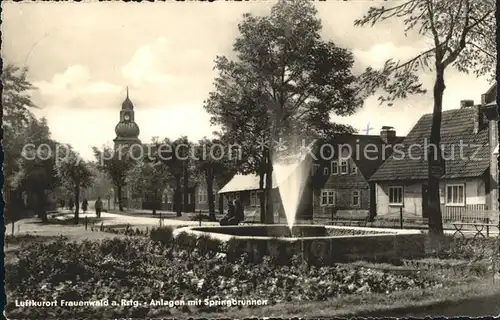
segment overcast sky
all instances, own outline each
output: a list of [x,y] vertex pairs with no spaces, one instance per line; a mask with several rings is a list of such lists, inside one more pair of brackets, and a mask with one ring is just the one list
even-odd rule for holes
[[[141,3],[108,2],[104,3],[67,3],[45,2],[3,3],[3,37],[2,56],[5,62],[11,62],[29,67],[29,77],[38,89],[33,100],[43,108],[36,114],[47,117],[53,136],[58,141],[71,144],[86,158],[92,157],[91,147],[111,143],[115,136],[114,128],[119,120],[119,111],[128,85],[130,97],[135,106],[135,118],[141,130],[140,139],[145,143],[154,136],[175,138],[183,134],[194,140],[211,135],[216,128],[210,126],[209,117],[201,105],[211,91],[214,77],[213,62],[216,55],[228,55],[237,34],[237,25],[243,13],[267,14],[273,1],[221,2],[210,3],[193,2]],[[361,17],[370,5],[377,5],[377,1],[328,1],[316,3],[323,26],[323,37],[351,50],[356,58],[355,71],[362,70],[367,66],[380,67],[386,59],[411,57],[429,45],[429,39],[413,35],[405,38],[400,24],[394,23],[362,28],[353,26],[354,19]],[[361,131],[370,123],[374,135],[385,125],[394,126],[399,136],[406,134],[421,116],[432,111],[432,95],[430,90],[428,94],[397,102],[392,107],[380,106],[375,96],[367,99],[362,110],[348,118],[333,117],[334,121],[350,124]],[[449,70],[446,74],[447,87],[444,99],[444,109],[458,108],[461,99],[473,99],[477,102],[489,86],[488,81]],[[433,77],[431,73],[421,75],[427,89],[432,89]]]

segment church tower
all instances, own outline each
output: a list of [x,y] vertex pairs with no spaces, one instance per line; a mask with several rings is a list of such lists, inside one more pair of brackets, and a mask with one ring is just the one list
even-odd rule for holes
[[113,140],[115,149],[121,146],[130,146],[135,144],[140,146],[141,142],[138,137],[140,132],[139,128],[134,119],[134,108],[133,104],[129,98],[128,87],[127,88],[126,95],[126,99],[123,101],[121,110],[120,111],[120,118],[119,122],[115,128],[116,138]]

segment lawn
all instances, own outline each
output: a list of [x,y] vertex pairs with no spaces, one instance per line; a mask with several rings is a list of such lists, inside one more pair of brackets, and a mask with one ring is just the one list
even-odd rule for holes
[[[488,303],[492,313],[500,304],[500,279],[493,281],[491,258],[497,247],[495,240],[452,240],[448,237],[429,247],[427,258],[419,261],[402,261],[396,265],[361,262],[328,266],[309,265],[298,257],[293,257],[292,262],[281,266],[274,257],[267,257],[260,263],[250,262],[244,255],[230,260],[225,254],[209,250],[202,244],[196,249],[186,247],[171,239],[171,230],[161,229],[151,233],[132,236],[89,231],[87,239],[28,237],[10,237],[6,240],[14,250],[7,251],[6,278],[7,301],[6,312],[11,318],[22,319],[79,318],[105,319],[123,317],[143,318],[148,317],[167,317],[186,318],[191,316],[214,317],[287,316],[316,317],[357,315],[370,316],[390,314],[394,317],[432,310],[442,312],[454,304],[464,305],[463,299],[471,301],[478,297],[486,301],[491,298],[498,303]],[[15,301],[31,300],[57,301],[57,307],[16,307]],[[62,301],[106,301],[103,306],[62,306]],[[227,305],[227,301],[233,302],[248,304],[237,306]]]

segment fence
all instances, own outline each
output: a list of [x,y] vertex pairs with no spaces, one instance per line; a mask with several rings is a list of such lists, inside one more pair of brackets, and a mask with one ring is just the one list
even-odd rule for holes
[[482,204],[474,204],[458,207],[442,207],[442,212],[443,222],[447,222],[462,221],[466,222],[485,221],[487,217],[492,223],[498,223],[499,217],[499,212],[494,210],[487,210],[486,205]]

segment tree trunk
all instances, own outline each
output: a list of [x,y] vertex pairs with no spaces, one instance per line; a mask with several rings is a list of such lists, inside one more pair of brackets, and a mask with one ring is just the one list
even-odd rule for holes
[[443,94],[445,89],[444,78],[444,67],[437,66],[436,73],[436,79],[433,91],[434,97],[434,105],[430,138],[429,144],[432,151],[432,146],[436,146],[436,152],[428,152],[428,203],[429,231],[433,234],[443,234],[442,215],[440,206],[439,183],[440,176],[435,171],[434,174],[432,169],[440,166],[444,169],[440,143],[440,135],[442,112],[442,108]]
[[122,212],[124,211],[123,207],[122,196],[122,186],[117,186],[117,195],[118,199],[119,211]]
[[80,188],[78,184],[75,188],[75,205],[74,220],[75,224],[78,224],[79,222],[79,208],[80,192]]
[[37,213],[38,217],[43,221],[41,222],[48,222],[47,214],[45,206],[46,205],[46,201],[45,190],[42,190],[37,192],[37,203],[36,207],[37,209]]
[[224,199],[222,194],[219,194],[219,213],[221,216],[224,215]]
[[188,182],[188,175],[187,164],[185,161],[183,164],[183,187],[184,185],[183,192],[184,196],[183,207],[183,211],[187,213],[188,211],[188,202],[189,198],[188,193],[189,195]]
[[174,193],[174,202],[176,210],[177,217],[181,217],[182,216],[181,200],[181,193],[180,195],[181,189],[180,191],[181,185],[181,179],[180,177],[176,177],[176,185]]
[[[265,212],[266,219],[265,224],[274,224],[273,196],[273,186],[272,179],[273,175],[272,154],[272,146],[268,147],[270,148],[266,148],[266,173],[265,182],[266,180],[265,186],[266,202],[267,200],[266,207],[266,214]],[[270,139],[271,142],[275,140]]]
[[34,195],[32,199],[34,198],[34,201],[31,202],[33,203],[31,206],[33,207],[33,205],[34,204],[34,210],[38,218],[42,219],[41,211],[40,206],[41,200],[41,196],[39,191],[37,191]]
[[212,174],[210,174],[210,173],[206,175],[207,193],[207,199],[209,207],[209,215],[210,221],[216,221],[215,211],[215,207],[213,191],[213,182],[214,178]]
[[153,194],[152,212],[152,215],[156,215],[157,211],[156,213],[157,207],[157,201],[158,203],[157,198],[158,200],[157,194],[157,190],[155,190]]

